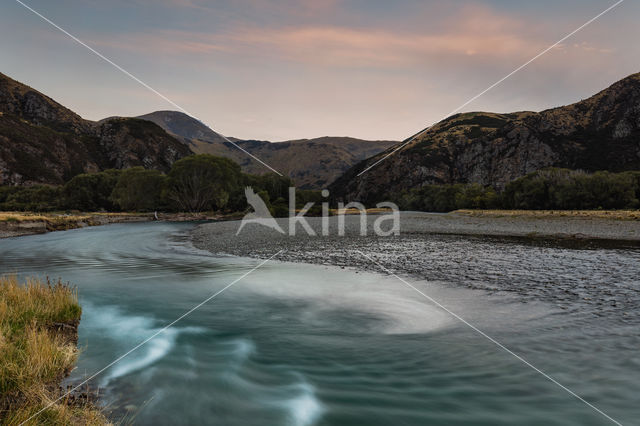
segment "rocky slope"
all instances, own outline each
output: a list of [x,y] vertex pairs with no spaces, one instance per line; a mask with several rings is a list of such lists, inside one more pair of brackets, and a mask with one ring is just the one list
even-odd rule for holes
[[78,173],[97,171],[110,168],[122,168],[141,166],[167,171],[176,160],[192,153],[189,148],[156,125],[147,121],[133,118],[114,118],[97,122],[86,120],[43,94],[0,73],[0,185],[14,185],[43,183],[59,185]]
[[[392,141],[369,141],[345,137],[320,137],[322,138],[294,140],[274,143],[266,141],[229,139],[240,147],[294,180],[297,186],[303,189],[319,189],[324,188],[356,163],[380,152],[398,142]],[[240,164],[244,172],[255,174],[262,174],[270,170],[255,160],[199,121],[183,113],[174,111],[157,111],[137,118],[152,121],[185,143],[196,153],[207,153],[229,158]]]
[[590,98],[577,103],[540,112],[520,112],[505,114],[477,112],[454,115],[419,133],[403,148],[370,170],[357,177],[359,173],[394,149],[390,149],[358,164],[334,182],[331,188],[332,194],[338,199],[370,203],[382,200],[388,195],[426,184],[475,182],[501,189],[512,180],[541,168],[552,166],[591,171],[602,170],[619,171],[640,169],[640,73],[629,76]]

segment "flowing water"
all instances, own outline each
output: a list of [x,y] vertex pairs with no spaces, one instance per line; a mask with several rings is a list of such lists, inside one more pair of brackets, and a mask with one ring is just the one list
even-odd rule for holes
[[[140,425],[463,425],[586,425],[613,424],[610,420],[392,276],[325,266],[269,262],[96,377],[91,384],[100,389],[101,399],[116,420],[123,418]],[[447,236],[426,237],[424,241],[437,241],[436,247],[456,247],[456,260],[446,267],[450,254],[429,253],[439,262],[438,282],[409,280],[415,286],[622,424],[640,423],[640,331],[637,320],[640,306],[640,252],[636,249],[543,247],[506,241]],[[83,308],[79,344],[84,348],[70,382],[82,381],[261,262],[253,259],[214,256],[191,247],[186,236],[192,224],[147,223],[114,225],[0,240],[0,273],[60,277],[78,287]],[[539,270],[553,271],[559,283],[567,283],[564,277],[597,277],[604,297],[623,295],[625,312],[592,310],[593,285],[588,296],[556,304],[551,291],[540,292],[545,297],[532,297],[536,258],[545,259]],[[458,272],[465,259],[488,259],[497,283],[509,276],[509,292],[468,288]],[[464,276],[475,273],[467,262]],[[610,263],[610,283],[604,277]],[[529,273],[517,273],[525,264]],[[512,289],[522,288],[522,297]]]

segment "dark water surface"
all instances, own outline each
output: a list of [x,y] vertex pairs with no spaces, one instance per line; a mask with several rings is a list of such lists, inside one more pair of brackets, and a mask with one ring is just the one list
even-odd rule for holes
[[[116,420],[124,415],[142,425],[208,424],[224,425],[607,425],[609,420],[391,276],[326,266],[269,262],[96,378],[93,385],[101,387],[102,399]],[[640,251],[636,248],[597,247],[579,248],[449,236],[426,236],[412,244],[429,248],[438,280],[409,282],[538,367],[623,424],[640,424]],[[79,343],[85,348],[71,379],[78,383],[261,262],[249,259],[212,256],[191,247],[186,236],[191,224],[148,223],[115,225],[0,240],[0,273],[60,277],[78,287],[83,308]]]

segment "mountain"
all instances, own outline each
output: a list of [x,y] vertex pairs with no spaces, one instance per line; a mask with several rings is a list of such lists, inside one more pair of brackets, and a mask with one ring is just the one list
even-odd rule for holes
[[[331,185],[331,192],[336,199],[372,203],[385,199],[390,194],[394,194],[427,184],[476,183],[501,189],[510,181],[536,170],[551,166],[589,171],[606,170],[613,171],[640,170],[640,72],[624,79],[588,99],[570,105],[537,112],[517,112],[506,114],[475,112],[454,115],[406,140],[407,144],[399,149],[400,144],[361,162],[349,170]],[[358,174],[394,150],[399,150],[360,176]]]
[[345,137],[322,137],[314,139],[304,139],[279,142],[275,142],[229,138],[236,146],[226,140],[201,122],[183,113],[174,111],[158,111],[138,117],[139,118],[152,121],[183,142],[196,153],[207,153],[229,158],[240,164],[245,173],[262,174],[270,170],[237,147],[247,151],[278,171],[291,177],[300,189],[319,189],[324,188],[348,169],[362,160],[376,154],[397,143],[393,141],[369,141]]
[[168,134],[160,127],[148,121],[132,118],[113,118],[96,122],[87,120],[41,93],[0,73],[0,185],[14,185],[43,183],[48,184],[61,184],[76,174],[114,168],[124,168],[139,166],[167,171],[176,160],[192,153],[188,147]]
[[153,122],[161,127],[166,131],[186,143],[193,146],[197,146],[196,142],[215,143],[225,143],[226,141],[224,137],[220,135],[198,120],[184,113],[173,111],[158,111],[147,114],[137,117],[137,118]]

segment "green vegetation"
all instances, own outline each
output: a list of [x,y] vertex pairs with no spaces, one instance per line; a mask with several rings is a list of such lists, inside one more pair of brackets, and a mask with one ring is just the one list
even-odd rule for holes
[[510,209],[525,209],[538,210],[553,209],[568,210],[573,209],[580,210],[603,209],[637,209],[640,205],[640,172],[624,172],[620,173],[600,172],[589,174],[584,172],[552,168],[535,172],[509,183],[505,189],[502,198],[502,207]]
[[[247,209],[244,188],[250,185],[262,199],[275,217],[288,217],[288,188],[294,185],[290,178],[272,173],[258,176],[242,173],[238,165],[228,159],[207,154],[189,156],[175,162],[170,172],[166,175],[158,171],[136,167],[124,170],[107,170],[103,172],[77,175],[62,186],[0,187],[0,211],[24,211],[45,212],[71,210],[79,211],[186,212],[218,211],[226,213],[241,212]],[[605,209],[636,209],[640,207],[640,171],[619,173],[603,172],[589,173],[564,169],[550,168],[540,170],[513,181],[499,194],[493,187],[484,187],[476,183],[447,185],[443,184],[426,185],[400,194],[387,195],[387,199],[394,200],[402,210],[445,212],[462,209],[584,210]],[[321,205],[325,200],[319,191],[296,190],[296,208],[300,209],[308,202],[315,202],[309,214],[321,214]]]
[[[98,425],[109,424],[99,410],[88,404],[69,404],[67,400],[55,402],[58,397],[57,384],[74,366],[78,354],[75,344],[77,327],[81,314],[75,290],[59,282],[44,284],[37,280],[29,280],[22,286],[15,277],[0,277],[0,424],[6,425],[29,424],[87,424]],[[27,420],[46,406],[45,410],[36,418]]]
[[167,179],[167,196],[181,211],[197,212],[207,210],[221,210],[227,205],[231,194],[239,192],[243,182],[241,170],[239,165],[228,159],[207,154],[202,154],[186,157],[174,163]]
[[478,184],[456,184],[454,185],[427,185],[404,194],[397,201],[400,208],[404,210],[433,211],[431,212],[446,212],[459,209],[486,209],[499,208],[499,197],[493,188],[489,187],[483,187]]
[[[139,212],[162,211],[172,212],[185,211],[189,212],[216,211],[232,212],[243,211],[247,208],[244,192],[245,186],[251,186],[262,198],[275,216],[288,216],[288,188],[293,185],[290,178],[272,174],[257,176],[242,173],[239,166],[231,160],[206,154],[188,156],[175,162],[167,176],[159,171],[136,167],[124,170],[108,170],[96,173],[78,174],[62,186],[37,185],[28,187],[0,186],[0,211],[21,211],[44,212],[72,210],[78,211],[135,211]],[[302,191],[301,201],[320,195],[318,191]]]
[[484,187],[478,184],[428,185],[403,193],[396,201],[402,209],[441,212],[445,212],[460,209],[505,209],[528,210],[597,210],[636,209],[640,207],[640,172],[627,172],[617,173],[603,172],[589,173],[564,169],[550,168],[537,171],[509,183],[502,193],[498,193],[491,187]]
[[156,170],[149,170],[142,167],[134,167],[121,172],[118,180],[111,193],[111,201],[121,209],[128,211],[152,211],[157,210],[164,204],[163,193],[166,182],[166,177],[160,172]]
[[64,201],[68,207],[78,210],[89,211],[113,210],[115,206],[111,199],[111,194],[120,178],[121,171],[111,169],[99,173],[85,174],[80,174],[74,177],[64,185],[63,189]]
[[62,196],[62,188],[53,186],[39,185],[30,187],[14,187],[8,186],[0,187],[0,205],[2,210],[13,211],[50,211],[59,209]]

